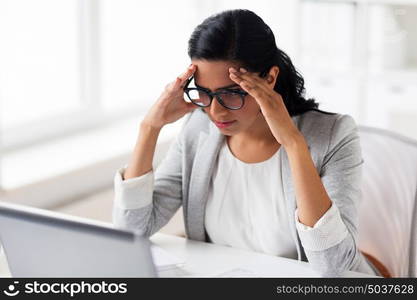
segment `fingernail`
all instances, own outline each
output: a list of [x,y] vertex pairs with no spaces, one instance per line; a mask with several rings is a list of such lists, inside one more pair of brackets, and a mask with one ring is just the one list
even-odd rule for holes
[[247,72],[247,70],[243,68],[240,68],[240,71],[243,73]]
[[237,70],[235,68],[231,67],[228,69],[232,72],[237,72]]

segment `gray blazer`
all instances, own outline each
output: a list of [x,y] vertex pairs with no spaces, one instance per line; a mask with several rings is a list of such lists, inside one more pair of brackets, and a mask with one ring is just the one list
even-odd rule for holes
[[[291,118],[306,139],[313,161],[330,198],[337,207],[349,233],[344,240],[332,247],[321,251],[309,251],[303,248],[296,229],[294,214],[297,207],[288,158],[284,148],[281,157],[282,184],[287,205],[291,231],[298,253],[298,260],[308,261],[314,270],[326,277],[337,277],[347,270],[379,275],[378,271],[359,251],[357,244],[358,207],[361,197],[361,171],[363,162],[359,137],[354,119],[348,115],[322,113],[313,110]],[[167,223],[182,204],[186,234],[189,239],[210,242],[206,233],[204,223],[206,202],[208,198],[208,190],[214,164],[225,137],[201,109],[197,109],[187,115],[183,128],[171,146],[166,156],[154,173],[154,182],[153,201],[143,207],[132,209],[113,207],[113,221],[116,226],[132,230],[146,236],[151,236]]]

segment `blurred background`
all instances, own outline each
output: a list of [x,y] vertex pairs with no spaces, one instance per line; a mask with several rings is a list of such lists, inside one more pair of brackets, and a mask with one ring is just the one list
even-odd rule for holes
[[[228,0],[178,0],[174,1],[106,0],[0,0],[0,200],[51,209],[72,214],[111,222],[111,209],[113,197],[113,178],[116,170],[127,163],[136,139],[140,120],[160,94],[167,83],[175,79],[190,63],[187,53],[187,42],[192,30],[208,16],[226,9],[245,8],[255,11],[272,28],[278,46],[288,54],[305,79],[307,96],[316,98],[322,109],[352,115],[358,124],[383,128],[417,139],[417,0],[278,0]],[[164,128],[160,137],[154,164],[158,164],[181,125],[181,120]],[[164,230],[175,233],[178,228],[169,224]],[[179,214],[172,220],[178,223]]]

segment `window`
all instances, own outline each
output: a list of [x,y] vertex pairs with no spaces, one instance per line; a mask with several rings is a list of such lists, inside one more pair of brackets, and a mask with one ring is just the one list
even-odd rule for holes
[[[105,127],[112,123],[141,117],[157,99],[167,83],[173,80],[188,66],[187,41],[194,27],[208,13],[192,0],[169,1],[157,0],[149,2],[132,0],[111,1],[107,0],[36,0],[2,0],[0,4],[0,99],[1,103],[0,118],[0,174],[3,179],[3,188],[17,188],[19,184],[29,184],[36,179],[40,165],[45,165],[48,174],[60,175],[67,162],[58,165],[48,162],[68,159],[80,168],[86,157],[74,157],[77,149],[57,148],[65,143],[61,138],[70,138],[73,142],[79,134]],[[23,162],[22,157],[32,157],[30,166]],[[94,157],[98,160],[101,154],[97,152]],[[108,144],[101,147],[111,148]],[[34,170],[28,173],[27,168]],[[17,180],[15,176],[23,177]]]
[[7,1],[0,1],[0,34],[1,38],[0,73],[2,106],[0,112],[2,135],[7,131],[58,115],[81,109],[79,76],[80,70],[79,52],[78,11],[77,1],[67,0],[58,1],[50,0],[40,0],[36,1],[26,0],[12,0]]
[[124,109],[128,107],[137,106],[145,110],[157,99],[167,83],[172,81],[189,65],[189,59],[187,53],[188,39],[195,25],[193,19],[196,13],[191,0],[173,1],[146,1],[126,0],[118,1],[106,0],[101,2],[101,25],[102,73],[102,99],[105,110],[111,111]]

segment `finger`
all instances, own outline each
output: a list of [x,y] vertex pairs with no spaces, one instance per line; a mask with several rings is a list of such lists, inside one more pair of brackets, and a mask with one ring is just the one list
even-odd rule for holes
[[246,76],[245,78],[244,78],[242,73],[233,68],[229,68],[229,75],[233,80],[238,82],[239,83],[246,79],[249,80],[251,79]]
[[270,88],[266,86],[265,87],[263,83],[259,83],[255,81],[248,78],[249,79],[245,79],[240,75],[236,75],[232,73],[230,76],[231,79],[237,83],[243,88],[243,86],[244,86],[249,89],[254,90],[256,89],[258,92],[259,94],[262,90],[263,93],[268,94]]
[[248,83],[250,87],[255,86],[260,89],[264,91],[267,95],[268,94],[272,91],[269,85],[267,85],[266,81],[263,80],[253,73],[243,73],[235,71],[234,73],[233,70],[230,74],[230,78],[236,82],[240,85],[246,82]]
[[184,83],[188,80],[191,75],[193,75],[196,69],[196,66],[194,65],[192,65],[188,67],[186,71],[176,78],[176,80],[174,86],[175,88],[179,88],[183,86]]
[[258,83],[262,83],[266,84],[266,80],[265,79],[260,77],[259,74],[259,72],[249,72],[245,69],[243,68],[239,68],[239,71],[232,67],[230,69],[229,67],[229,72],[239,76],[243,79],[244,79],[257,82]]
[[187,108],[190,112],[191,111],[195,109],[200,107],[199,106],[194,104],[195,103],[187,103]]
[[238,74],[234,73],[230,73],[229,76],[233,81],[240,85],[243,80]]
[[251,84],[247,81],[243,80],[240,76],[234,73],[231,73],[230,76],[230,78],[245,90],[250,89],[251,89],[253,84]]
[[183,74],[182,74],[178,77],[183,81],[187,80],[195,71],[196,70],[196,66],[194,65],[190,65]]
[[264,105],[268,103],[268,99],[270,98],[269,93],[270,92],[266,91],[258,85],[247,81],[246,80],[242,80],[240,84],[240,85],[244,91],[245,91],[257,101],[259,105],[263,106]]
[[259,74],[251,72],[247,72],[244,68],[240,68],[240,70],[238,73],[241,77],[242,79],[247,80],[251,82],[255,82],[259,84],[266,85],[267,83],[267,81],[263,78],[260,77]]
[[265,96],[265,91],[260,88],[259,86],[254,84],[247,81],[242,81],[241,85],[243,89],[249,93],[252,96],[256,98],[264,98]]

